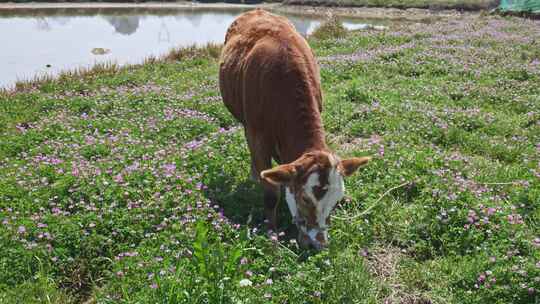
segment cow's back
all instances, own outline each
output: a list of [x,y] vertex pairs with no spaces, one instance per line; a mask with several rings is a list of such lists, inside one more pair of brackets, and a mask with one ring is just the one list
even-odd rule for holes
[[298,108],[315,106],[321,112],[321,98],[319,72],[312,52],[304,38],[297,32],[292,24],[285,18],[258,9],[246,13],[237,18],[229,28],[226,36],[225,43],[220,62],[220,88],[224,103],[233,115],[248,129],[258,129],[264,136],[276,138],[288,128],[295,127],[290,124],[298,124],[298,117],[290,117],[290,113],[298,113]]

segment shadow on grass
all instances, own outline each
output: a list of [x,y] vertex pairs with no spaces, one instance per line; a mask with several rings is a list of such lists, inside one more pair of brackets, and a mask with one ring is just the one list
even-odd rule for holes
[[[266,224],[264,221],[264,215],[263,192],[262,187],[257,183],[248,179],[238,184],[233,184],[227,181],[227,176],[215,177],[207,183],[208,189],[219,189],[219,191],[206,191],[205,196],[213,202],[218,204],[224,215],[227,218],[234,224],[246,225],[252,231],[255,227],[260,231],[266,232]],[[291,240],[295,240],[298,233],[296,226],[292,222],[291,217],[282,191],[278,208],[278,233],[285,233],[279,236],[279,242],[297,254],[297,258],[298,262],[305,262],[311,256],[319,253],[311,249],[304,249],[289,245]]]
[[[247,179],[239,183],[232,183],[233,178],[229,178],[227,175],[219,176],[216,175],[207,180],[208,190],[205,191],[205,196],[212,201],[218,204],[224,215],[234,224],[246,225],[251,229],[256,228],[266,232],[266,226],[264,218],[263,190],[259,183]],[[281,198],[278,207],[278,232],[284,232],[285,236],[279,238],[283,241],[288,241],[291,239],[295,239],[297,231],[295,225],[292,223],[291,218],[283,193],[281,193]]]

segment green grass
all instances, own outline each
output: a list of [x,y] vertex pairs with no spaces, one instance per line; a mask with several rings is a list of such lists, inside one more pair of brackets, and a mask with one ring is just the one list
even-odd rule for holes
[[243,133],[221,103],[217,81],[217,47],[175,53],[166,60],[149,59],[145,64],[124,68],[113,67],[63,75],[59,80],[43,79],[0,94],[0,303],[385,303],[534,303],[540,301],[540,90],[539,21],[485,16],[471,16],[432,24],[404,24],[385,31],[369,30],[349,33],[343,38],[316,39],[310,42],[319,59],[325,100],[323,116],[329,144],[342,156],[373,154],[375,160],[346,182],[347,198],[339,205],[331,225],[329,249],[319,253],[300,250],[291,240],[293,227],[285,205],[280,206],[280,223],[285,234],[269,239],[263,230],[261,190],[249,180],[249,157]]

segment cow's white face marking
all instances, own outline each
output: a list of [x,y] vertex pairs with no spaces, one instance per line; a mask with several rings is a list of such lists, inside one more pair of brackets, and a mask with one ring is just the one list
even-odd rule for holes
[[[328,185],[320,185],[318,173],[314,173],[309,176],[305,188],[306,195],[315,203],[317,214],[316,214],[318,226],[321,228],[326,228],[326,221],[337,202],[343,198],[344,194],[344,182],[343,178],[336,168],[332,168],[328,177]],[[313,190],[316,187],[321,187],[327,191],[322,198],[318,199],[315,196]]]
[[298,214],[296,202],[294,195],[290,190],[289,187],[286,187],[285,193],[286,197],[286,201],[288,205],[290,213],[294,220],[296,218]]
[[[330,158],[332,166],[330,167],[326,185],[321,185],[320,172],[314,172],[308,176],[306,183],[303,186],[303,195],[309,199],[314,206],[315,212],[314,216],[316,220],[316,227],[306,227],[307,219],[303,218],[303,215],[299,214],[297,204],[297,198],[287,186],[286,190],[286,200],[292,216],[301,232],[309,237],[311,243],[317,247],[321,247],[321,237],[326,243],[328,234],[328,228],[327,221],[331,212],[339,200],[343,199],[344,193],[344,180],[342,175],[338,172],[337,167],[338,160]],[[326,192],[322,197],[317,198],[313,190],[318,187]]]

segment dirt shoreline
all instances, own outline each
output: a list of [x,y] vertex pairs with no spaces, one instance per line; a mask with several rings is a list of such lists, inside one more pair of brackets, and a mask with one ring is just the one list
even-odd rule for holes
[[36,9],[59,8],[71,8],[75,9],[92,8],[190,8],[194,7],[209,8],[228,8],[226,7],[236,8],[253,7],[253,5],[243,4],[208,3],[198,3],[187,1],[182,2],[174,2],[170,3],[166,2],[154,2],[132,3],[101,2],[97,3],[92,2],[70,3],[57,3],[47,2],[39,3],[35,2],[31,3],[0,3],[0,10],[19,9]]
[[134,3],[111,3],[107,2],[99,3],[0,3],[0,12],[3,12],[38,9],[44,10],[49,9],[108,9],[119,8],[168,9],[236,9],[262,8],[278,12],[291,14],[324,16],[330,14],[353,18],[402,20],[419,21],[444,18],[453,18],[466,14],[475,14],[473,13],[464,13],[454,10],[439,10],[419,9],[415,8],[407,9],[368,7],[329,7],[315,6],[293,5],[286,5],[278,3],[248,4],[206,3],[187,2],[163,3],[154,2]]
[[333,15],[352,18],[377,19],[415,21],[425,21],[460,17],[466,14],[476,14],[478,13],[462,12],[454,10],[444,10],[434,11],[426,9],[418,9],[414,8],[406,9],[389,8],[367,7],[329,7],[315,6],[293,5],[280,5],[273,8],[276,12],[281,12],[291,14],[314,15],[320,16]]

